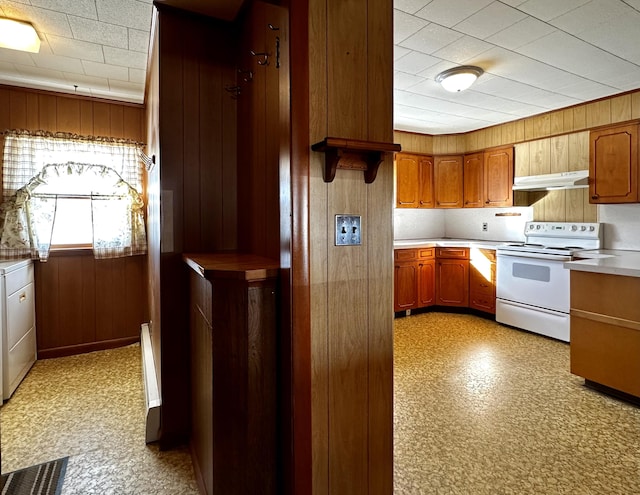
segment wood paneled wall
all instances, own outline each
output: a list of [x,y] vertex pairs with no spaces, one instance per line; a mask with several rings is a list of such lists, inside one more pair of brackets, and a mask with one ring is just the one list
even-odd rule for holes
[[[446,135],[428,135],[398,131],[394,133],[395,141],[401,143],[404,151],[431,154],[468,153],[492,147],[515,144],[515,177],[521,176],[589,169],[589,130],[596,127],[640,118],[640,90],[623,94],[462,134]],[[597,207],[590,204],[587,188],[539,193],[529,193],[519,196],[525,204],[534,206],[534,219],[540,221],[562,221],[597,222]]]
[[87,135],[125,138],[142,141],[143,137],[143,111],[141,105],[107,102],[109,101],[63,95],[49,92],[23,89],[0,85],[0,130],[13,129],[43,130],[53,132],[67,132]]
[[[139,340],[140,326],[147,319],[145,255],[118,260],[94,260],[91,251],[53,255],[47,263],[35,262],[36,284],[36,315],[39,357],[50,357],[83,352],[120,345]],[[5,86],[0,87],[0,130],[15,129],[40,130],[122,138],[143,141],[143,111],[142,106]]]
[[165,447],[186,441],[189,433],[188,388],[185,384],[189,383],[188,292],[187,269],[181,258],[183,252],[207,252],[237,248],[237,216],[236,101],[225,88],[237,85],[234,47],[236,43],[234,32],[228,24],[162,6],[154,20],[146,109],[148,154],[156,156],[156,164],[148,177],[149,287],[150,326],[154,356],[162,397],[161,442]]
[[[312,152],[310,159],[310,199],[309,204],[310,250],[312,386],[313,456],[313,494],[391,494],[393,490],[392,387],[392,313],[388,310],[392,299],[392,215],[393,177],[392,157],[388,156],[381,165],[374,183],[366,185],[361,171],[338,170],[334,182],[324,183],[322,176],[324,154]],[[309,83],[310,143],[319,142],[327,136],[345,138],[392,142],[392,2],[388,0],[309,0]],[[362,215],[362,246],[335,247],[335,214]]]
[[54,253],[46,263],[35,262],[36,313],[38,350],[39,358],[57,357],[130,344],[139,340],[140,326],[146,319],[146,257],[140,256],[95,260],[91,251],[86,250],[81,253],[69,255]]

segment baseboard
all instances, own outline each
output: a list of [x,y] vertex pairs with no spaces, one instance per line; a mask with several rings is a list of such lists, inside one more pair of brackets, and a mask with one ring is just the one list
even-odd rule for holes
[[136,343],[140,341],[140,337],[137,336],[133,337],[129,337],[81,344],[47,349],[38,349],[38,359],[45,359],[69,356],[102,350],[111,349],[125,346]]
[[150,333],[148,324],[144,323],[141,327],[141,344],[142,366],[143,370],[146,408],[146,443],[154,442],[158,440],[160,435],[160,423],[161,399],[157,379]]

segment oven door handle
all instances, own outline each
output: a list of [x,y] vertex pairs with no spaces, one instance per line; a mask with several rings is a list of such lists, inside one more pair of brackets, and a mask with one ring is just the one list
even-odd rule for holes
[[497,250],[496,255],[498,257],[505,256],[503,257],[521,258],[538,259],[544,261],[546,260],[551,261],[572,261],[572,255],[554,254],[547,254],[518,251],[519,252]]

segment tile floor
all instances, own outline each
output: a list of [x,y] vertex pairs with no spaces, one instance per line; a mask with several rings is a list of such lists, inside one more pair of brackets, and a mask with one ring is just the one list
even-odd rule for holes
[[117,349],[61,358],[38,361],[9,401],[0,408],[2,473],[65,456],[70,456],[62,494],[139,495],[185,495],[198,493],[188,450],[159,451],[157,447],[145,445],[144,405],[140,351],[138,344]]
[[505,327],[491,321],[469,315],[426,313],[395,320],[395,409],[395,494],[409,495],[432,494],[523,494],[622,495],[640,494],[640,408],[585,388],[582,379],[569,373],[569,345],[554,340]]
[[[631,495],[640,493],[640,409],[585,388],[581,379],[568,373],[568,346],[563,343],[504,327],[491,321],[469,315],[430,313],[395,319],[395,495],[450,494],[476,495],[511,494]],[[197,494],[190,458],[186,449],[163,452],[144,444],[144,417],[139,346],[124,348],[38,362],[11,399],[0,410],[2,453],[2,473],[62,456],[71,456],[62,494],[138,495]]]

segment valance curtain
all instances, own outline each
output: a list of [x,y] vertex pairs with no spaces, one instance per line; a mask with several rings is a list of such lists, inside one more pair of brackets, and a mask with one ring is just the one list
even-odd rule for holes
[[140,145],[129,141],[111,139],[87,138],[64,134],[34,133],[9,131],[5,136],[3,171],[3,187],[4,201],[0,210],[0,256],[12,258],[30,256],[44,261],[48,258],[58,198],[85,198],[91,201],[93,250],[95,258],[109,258],[146,253],[146,237],[144,223],[144,206],[141,194],[143,170],[139,157]]

